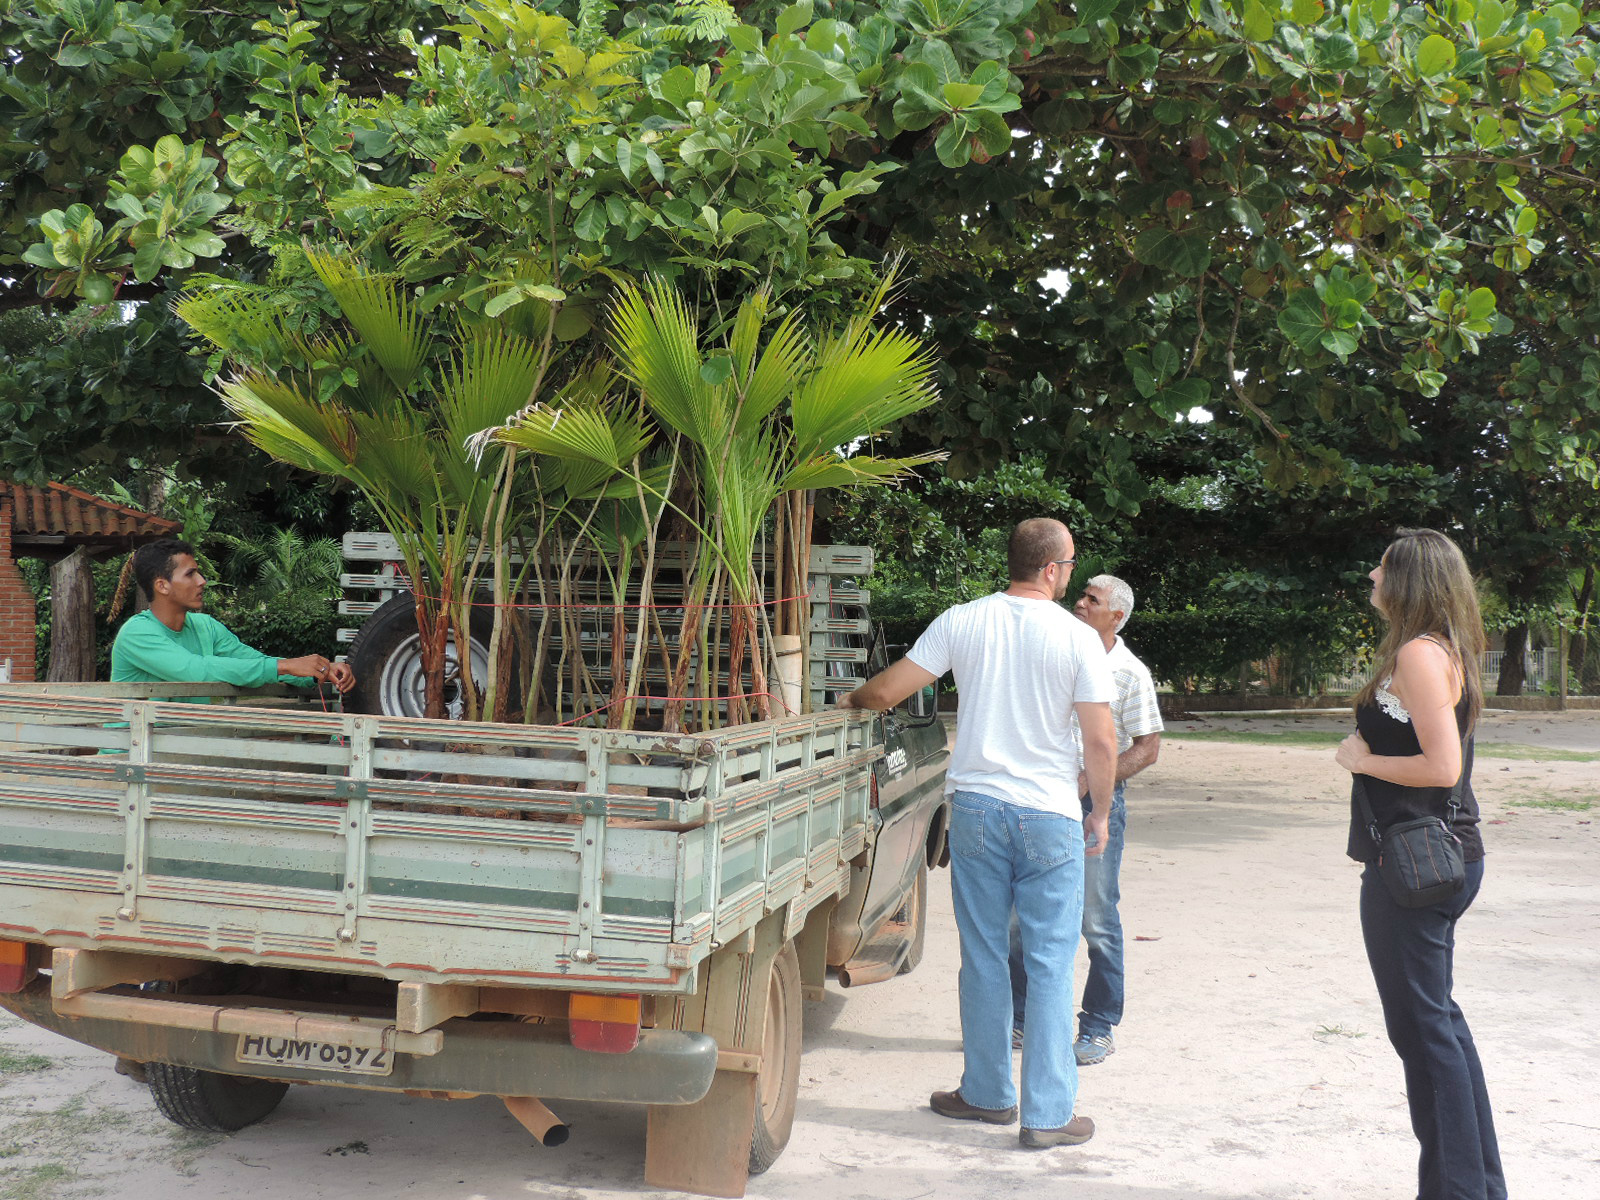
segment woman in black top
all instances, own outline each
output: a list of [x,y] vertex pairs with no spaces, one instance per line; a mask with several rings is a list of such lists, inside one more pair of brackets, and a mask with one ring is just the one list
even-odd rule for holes
[[1390,625],[1376,659],[1373,677],[1356,699],[1357,732],[1340,743],[1335,760],[1364,786],[1379,832],[1400,821],[1432,814],[1451,821],[1466,860],[1466,885],[1458,895],[1423,908],[1402,908],[1392,900],[1376,868],[1379,853],[1353,795],[1348,854],[1364,864],[1359,905],[1363,935],[1391,1041],[1403,1063],[1413,1129],[1420,1145],[1418,1200],[1504,1200],[1506,1191],[1482,1068],[1466,1020],[1451,996],[1455,926],[1478,892],[1484,871],[1477,805],[1471,789],[1472,730],[1483,699],[1477,663],[1485,642],[1473,581],[1459,548],[1445,535],[1429,530],[1401,530],[1372,573],[1372,602]]

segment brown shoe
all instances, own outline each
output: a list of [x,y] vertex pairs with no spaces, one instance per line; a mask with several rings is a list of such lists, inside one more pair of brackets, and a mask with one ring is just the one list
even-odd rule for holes
[[958,1090],[946,1091],[935,1091],[930,1098],[930,1107],[939,1115],[956,1120],[976,1120],[991,1124],[1004,1125],[1017,1121],[1018,1111],[1016,1105],[1003,1109],[987,1109],[971,1105],[962,1098]]
[[1095,1133],[1095,1125],[1091,1118],[1075,1114],[1068,1123],[1058,1128],[1046,1129],[1022,1128],[1019,1135],[1020,1145],[1025,1148],[1042,1149],[1065,1145],[1080,1145],[1090,1140]]

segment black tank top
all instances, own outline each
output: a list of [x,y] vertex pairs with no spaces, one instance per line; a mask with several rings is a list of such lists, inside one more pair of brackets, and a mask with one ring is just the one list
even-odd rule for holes
[[[1450,820],[1449,803],[1451,787],[1412,787],[1365,775],[1364,779],[1368,801],[1380,831],[1402,821],[1429,816]],[[1384,756],[1414,756],[1422,753],[1413,724],[1398,699],[1381,687],[1374,702],[1358,706],[1356,713],[1358,730],[1373,754]],[[1467,735],[1468,703],[1465,693],[1454,708],[1458,731],[1465,739],[1462,766],[1462,786],[1452,827],[1462,846],[1464,861],[1477,861],[1483,858],[1479,811],[1471,785],[1474,750],[1473,738]],[[1354,792],[1352,783],[1351,821],[1347,847],[1348,856],[1360,862],[1373,862],[1379,856]]]

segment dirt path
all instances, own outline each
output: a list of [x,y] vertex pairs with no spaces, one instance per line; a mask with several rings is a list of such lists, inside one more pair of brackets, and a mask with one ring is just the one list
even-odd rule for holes
[[[1084,1072],[1080,1105],[1101,1127],[1087,1148],[1031,1154],[1016,1149],[1014,1130],[945,1122],[926,1110],[927,1092],[957,1082],[956,950],[946,874],[936,876],[927,956],[916,974],[809,1005],[799,1116],[789,1151],[749,1194],[779,1200],[918,1200],[922,1197],[1072,1196],[1074,1200],[1388,1200],[1405,1195],[1415,1160],[1398,1063],[1387,1044],[1354,913],[1357,867],[1342,858],[1346,802],[1327,747],[1173,739],[1154,768],[1130,790],[1130,840],[1124,870],[1130,1000],[1113,1058]],[[566,1147],[543,1151],[491,1100],[441,1102],[321,1089],[295,1089],[269,1121],[229,1138],[184,1133],[157,1117],[143,1088],[111,1072],[106,1056],[5,1018],[0,1019],[0,1199],[116,1197],[120,1200],[315,1200],[402,1195],[443,1200],[541,1200],[642,1195],[643,1113],[594,1105],[555,1105],[574,1129]],[[1513,1196],[1521,1200],[1600,1200],[1600,760],[1538,758],[1539,748],[1600,753],[1600,714],[1489,714],[1479,740],[1525,747],[1522,757],[1481,757],[1478,772],[1490,854],[1487,884],[1460,931],[1456,995],[1473,1024],[1488,1074]],[[1346,718],[1181,721],[1174,731],[1342,731]]]

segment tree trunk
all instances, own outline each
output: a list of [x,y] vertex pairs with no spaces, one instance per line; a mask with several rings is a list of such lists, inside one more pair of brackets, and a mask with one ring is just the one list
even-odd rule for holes
[[1521,696],[1525,681],[1525,656],[1529,635],[1529,626],[1525,623],[1508,628],[1505,632],[1505,646],[1495,694],[1502,696]]
[[96,659],[94,605],[94,585],[90,561],[84,548],[80,547],[51,566],[51,621],[50,658],[46,678],[47,682],[92,682],[95,677]]

